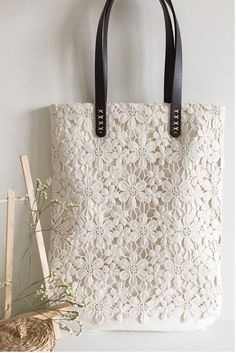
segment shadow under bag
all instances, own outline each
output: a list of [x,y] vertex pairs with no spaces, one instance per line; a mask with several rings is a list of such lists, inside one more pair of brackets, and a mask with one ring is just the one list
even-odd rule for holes
[[114,0],[107,0],[98,25],[96,48],[95,90],[96,96],[95,103],[84,103],[53,105],[51,109],[53,197],[62,203],[53,210],[53,217],[57,219],[64,205],[72,201],[78,205],[70,215],[70,221],[61,224],[59,231],[53,231],[51,236],[50,257],[51,270],[76,290],[83,306],[80,318],[85,329],[124,330],[180,331],[204,328],[212,323],[220,312],[221,300],[220,266],[221,254],[221,205],[223,130],[224,107],[208,104],[182,104],[182,51],[180,30],[171,0],[160,0],[165,19],[166,35],[166,54],[164,104],[126,103],[107,103],[107,34],[110,13]]

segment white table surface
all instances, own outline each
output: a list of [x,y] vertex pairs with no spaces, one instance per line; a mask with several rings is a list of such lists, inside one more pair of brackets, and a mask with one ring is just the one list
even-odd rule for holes
[[134,351],[145,352],[145,351],[152,352],[185,352],[189,351],[202,352],[230,352],[234,351],[234,323],[230,321],[228,322],[217,322],[212,326],[203,331],[186,332],[176,333],[144,332],[84,332],[79,336],[70,335],[67,331],[61,331],[61,337],[57,342],[55,349],[55,351],[70,352],[99,352],[103,351],[108,352],[123,352],[127,351],[130,352]]

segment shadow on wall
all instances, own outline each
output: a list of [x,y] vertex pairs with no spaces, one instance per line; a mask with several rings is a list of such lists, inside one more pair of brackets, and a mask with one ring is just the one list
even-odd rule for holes
[[49,107],[44,107],[30,112],[31,117],[30,122],[31,120],[31,124],[30,131],[31,129],[29,145],[33,147],[29,150],[31,150],[33,154],[29,157],[30,159],[30,163],[32,171],[32,178],[34,179],[38,177],[42,179],[45,179],[51,176],[51,164],[50,141],[51,140],[50,133],[50,120]]

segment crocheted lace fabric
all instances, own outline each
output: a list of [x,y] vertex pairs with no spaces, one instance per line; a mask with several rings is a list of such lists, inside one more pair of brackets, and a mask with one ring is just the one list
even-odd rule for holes
[[[50,257],[51,268],[56,271],[62,280],[73,285],[84,305],[81,319],[92,327],[99,327],[112,322],[137,321],[144,325],[150,320],[169,320],[173,318],[178,322],[215,318],[219,312],[221,300],[220,274],[219,270],[221,253],[221,211],[222,153],[224,108],[212,105],[187,104],[182,107],[182,133],[180,138],[172,138],[169,133],[169,120],[170,108],[168,104],[108,104],[107,111],[108,122],[107,137],[97,138],[94,131],[94,104],[81,104],[53,106],[51,115],[52,141],[53,196],[65,205],[69,202],[77,203],[79,208],[73,208],[69,222],[62,223],[59,230],[52,232],[51,238]],[[59,217],[62,205],[54,209],[53,218]]]

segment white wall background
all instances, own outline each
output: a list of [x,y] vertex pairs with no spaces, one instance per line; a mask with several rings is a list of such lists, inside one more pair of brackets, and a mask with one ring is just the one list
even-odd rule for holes
[[[19,162],[19,155],[25,153],[29,155],[34,176],[44,178],[50,175],[50,142],[48,106],[52,103],[79,102],[90,102],[94,100],[94,52],[96,27],[101,10],[105,0],[0,0],[0,198],[4,197],[9,186],[14,187],[19,195],[25,193],[24,185]],[[225,129],[225,147],[223,253],[222,269],[224,292],[224,300],[221,320],[231,320],[233,316],[232,304],[234,295],[233,288],[233,179],[233,134],[234,114],[233,73],[234,49],[233,51],[234,0],[174,0],[182,31],[184,59],[184,76],[183,99],[186,102],[218,103],[226,106],[227,114]],[[157,1],[149,0],[120,0],[115,2],[111,18],[109,37],[109,101],[144,102],[162,102],[164,62],[164,25],[161,8]],[[1,269],[3,269],[4,236],[3,205],[0,209],[1,217],[0,243]],[[15,261],[20,253],[22,234],[17,231],[16,238]]]

